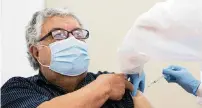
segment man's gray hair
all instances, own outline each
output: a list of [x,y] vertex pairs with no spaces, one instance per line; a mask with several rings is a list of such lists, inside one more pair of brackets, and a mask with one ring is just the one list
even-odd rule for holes
[[34,69],[35,70],[39,69],[39,64],[38,62],[32,55],[29,51],[30,46],[35,45],[38,41],[41,34],[41,32],[42,26],[44,22],[47,19],[45,18],[56,16],[62,17],[66,16],[70,16],[77,20],[81,27],[82,25],[80,21],[76,16],[69,12],[70,11],[66,8],[47,8],[45,9],[44,9],[35,13],[34,14],[31,20],[26,27],[26,38],[27,48],[28,58],[31,65]]

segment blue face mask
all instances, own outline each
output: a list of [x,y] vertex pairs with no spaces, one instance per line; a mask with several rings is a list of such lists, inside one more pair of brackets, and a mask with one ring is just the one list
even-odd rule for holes
[[88,49],[87,45],[86,43],[76,39],[72,36],[67,39],[55,42],[49,45],[49,46],[51,50],[51,60],[50,65],[51,66],[43,65],[40,63],[42,66],[49,67],[49,69],[53,70],[53,71],[63,75],[70,76],[76,76],[80,75],[88,70],[89,63],[90,59],[87,51]]

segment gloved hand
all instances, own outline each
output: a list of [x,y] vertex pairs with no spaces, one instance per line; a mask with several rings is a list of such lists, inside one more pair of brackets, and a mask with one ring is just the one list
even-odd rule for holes
[[140,74],[131,74],[127,75],[128,77],[129,79],[130,77],[130,81],[134,86],[134,91],[132,93],[133,96],[136,96],[138,90],[141,90],[139,91],[144,92],[145,86],[145,73],[143,72]]
[[178,84],[184,89],[188,92],[196,96],[196,93],[199,86],[201,82],[197,80],[193,77],[191,73],[189,73],[187,69],[179,66],[169,66],[168,68],[164,69],[163,70],[163,74],[165,79],[170,83],[170,82],[172,83],[173,82]]

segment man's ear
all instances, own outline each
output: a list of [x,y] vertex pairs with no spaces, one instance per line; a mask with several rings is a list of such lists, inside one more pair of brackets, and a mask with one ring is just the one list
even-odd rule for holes
[[38,60],[39,56],[39,52],[37,51],[39,51],[37,47],[33,45],[31,47],[30,45],[29,51],[32,55],[34,58]]

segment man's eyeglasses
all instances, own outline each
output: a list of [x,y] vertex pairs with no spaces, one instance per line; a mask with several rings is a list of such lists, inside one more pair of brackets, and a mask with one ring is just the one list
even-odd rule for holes
[[56,28],[52,30],[43,37],[40,39],[39,40],[39,41],[43,41],[45,39],[50,36],[52,36],[54,40],[60,40],[67,39],[68,38],[70,33],[77,39],[87,39],[89,36],[89,31],[84,29],[78,28],[75,29],[71,31],[68,31],[61,28]]

